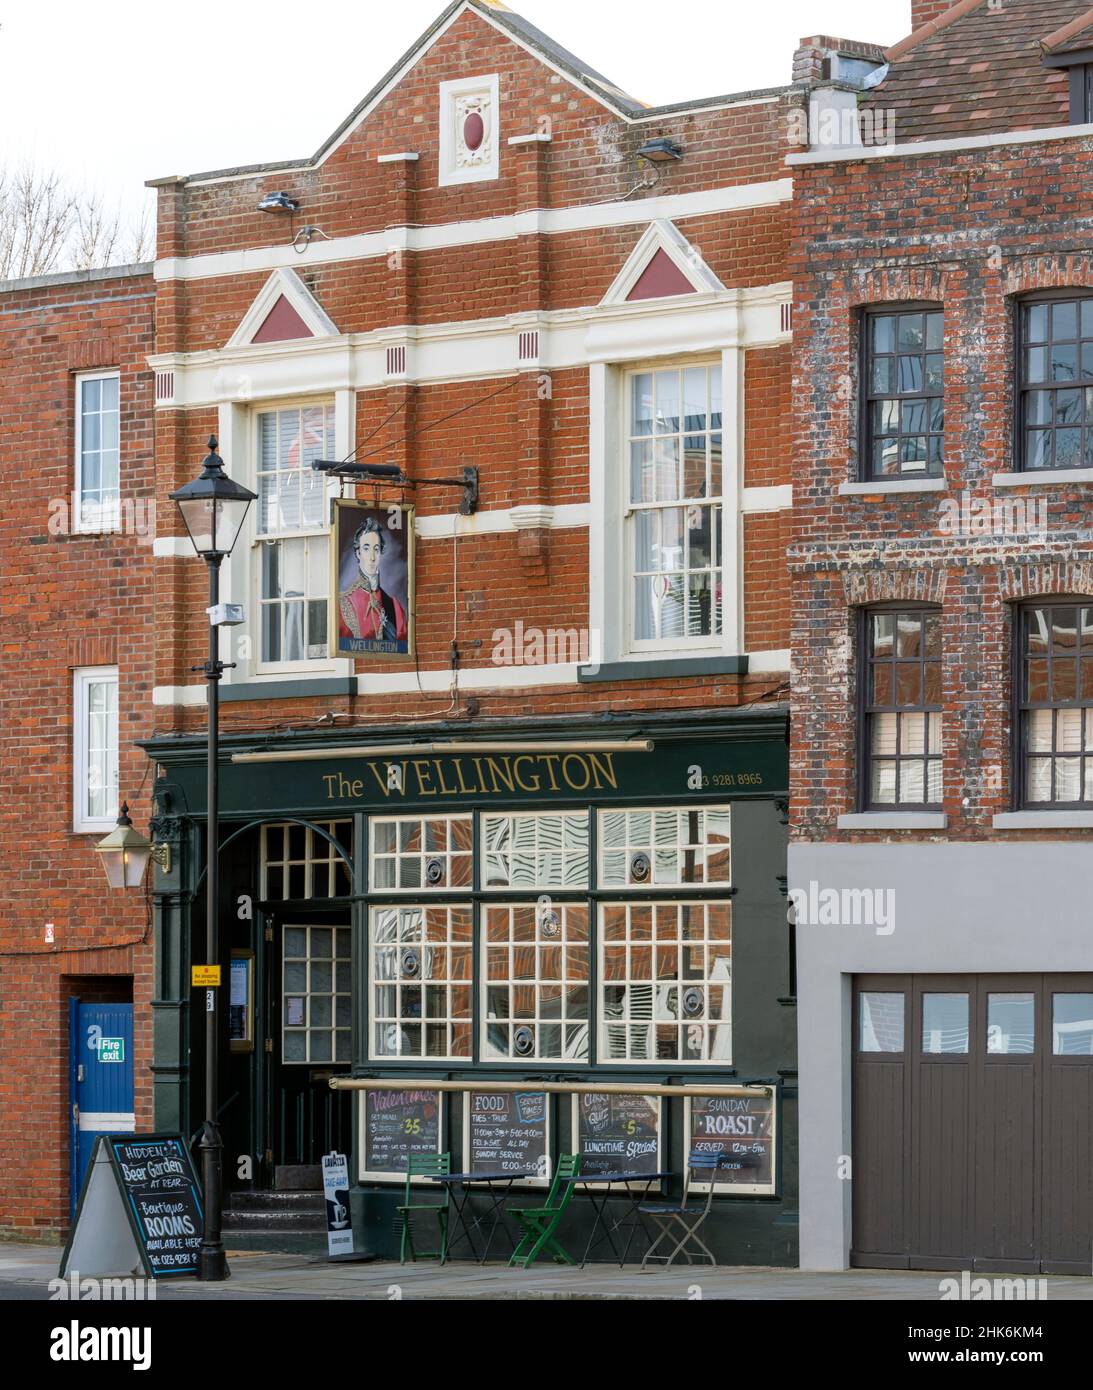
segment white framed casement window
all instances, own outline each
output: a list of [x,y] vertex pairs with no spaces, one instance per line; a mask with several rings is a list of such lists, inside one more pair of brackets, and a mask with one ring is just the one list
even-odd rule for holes
[[120,526],[120,376],[118,371],[79,373],[75,378],[75,445],[74,530],[88,532],[115,531]]
[[723,593],[722,373],[720,361],[626,372],[624,391],[624,550],[629,647],[636,652],[677,649],[716,650],[721,641]]
[[469,814],[449,817],[439,816],[371,817],[371,824],[370,886],[375,891],[441,892],[472,887],[473,818]]
[[606,1063],[645,1061],[724,1065],[731,1062],[731,904],[726,901],[606,902],[599,907],[599,995],[600,999],[599,1062]]
[[119,795],[119,775],[118,668],[112,667],[78,667],[74,673],[73,704],[73,827],[75,832],[95,832],[113,829],[118,815]]
[[472,999],[473,915],[471,905],[399,904],[371,908],[369,962],[371,1011],[369,1056],[374,1059],[431,1060],[469,1059],[472,1054]]
[[484,813],[481,818],[482,869],[482,887],[486,889],[581,889],[589,885],[589,817],[586,811],[570,812],[526,812],[506,814]]
[[599,885],[604,888],[680,886],[690,884],[713,884],[727,887],[731,882],[731,810],[729,805],[721,807],[667,807],[600,810],[598,840],[600,856]]
[[556,903],[545,898],[538,903],[512,904],[487,903],[483,908],[483,961],[481,985],[482,1061],[514,1062],[547,1061],[589,1062],[590,931],[588,905]]
[[312,470],[314,460],[335,457],[335,410],[333,402],[308,403],[256,410],[253,417],[256,501],[251,576],[254,611],[255,670],[262,673],[295,672],[314,662],[327,663],[330,574],[328,499],[329,487],[325,476]]

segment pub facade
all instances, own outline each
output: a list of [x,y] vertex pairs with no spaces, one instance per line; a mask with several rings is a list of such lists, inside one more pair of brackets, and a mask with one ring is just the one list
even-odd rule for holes
[[[783,166],[791,89],[744,93],[663,109],[642,107],[506,8],[458,0],[310,159],[159,181],[155,374],[159,592],[164,606],[155,659],[152,834],[172,852],[155,879],[154,1128],[193,1134],[203,1120],[204,992],[191,990],[191,965],[204,962],[205,694],[191,670],[204,641],[204,574],[165,499],[194,472],[211,432],[230,475],[257,496],[224,575],[224,597],[245,610],[222,638],[220,808],[222,1023],[220,1094],[230,1212],[316,1186],[321,1154],[348,1153],[358,1248],[395,1255],[407,1152],[444,1151],[464,1170],[498,1151],[489,1116],[520,1109],[524,1186],[543,1186],[561,1153],[580,1152],[586,1171],[664,1171],[654,1191],[679,1196],[692,1138],[702,1126],[751,1141],[707,1228],[722,1262],[796,1263],[796,1079],[794,958],[786,914],[788,616],[784,556],[789,510],[790,290],[784,264],[791,190]],[[739,1088],[734,1107],[702,1097],[702,1086]]]

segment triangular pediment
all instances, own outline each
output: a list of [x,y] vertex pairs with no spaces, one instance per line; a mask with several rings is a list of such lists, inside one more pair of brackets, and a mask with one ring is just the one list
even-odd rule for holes
[[295,271],[280,267],[272,273],[244,316],[227,345],[231,348],[337,335],[338,330]]
[[707,265],[698,251],[669,219],[658,219],[651,222],[635,246],[601,302],[605,305],[619,305],[657,299],[675,298],[725,289],[723,284]]

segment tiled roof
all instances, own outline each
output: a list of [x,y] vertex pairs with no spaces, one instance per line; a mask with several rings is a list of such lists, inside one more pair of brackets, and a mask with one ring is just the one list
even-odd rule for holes
[[1043,67],[1044,41],[1091,12],[1088,0],[1007,0],[999,7],[986,3],[960,5],[963,14],[911,43],[906,40],[889,51],[890,69],[884,81],[867,95],[863,106],[894,112],[895,140],[900,143],[1069,125],[1069,87],[1066,72]]

